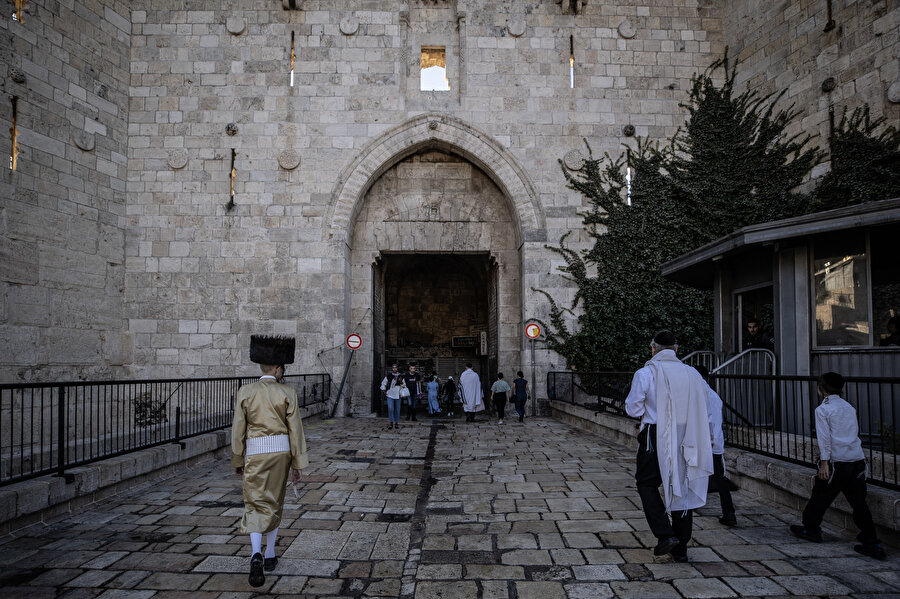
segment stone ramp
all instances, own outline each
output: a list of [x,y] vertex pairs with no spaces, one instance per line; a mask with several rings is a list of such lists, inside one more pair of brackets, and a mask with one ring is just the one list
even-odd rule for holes
[[791,536],[786,525],[799,521],[799,515],[736,493],[739,527],[728,529],[720,526],[717,496],[695,516],[695,533],[687,565],[651,554],[655,540],[647,529],[633,482],[634,448],[612,445],[553,419],[532,419],[523,424],[465,423],[460,420],[421,420],[390,432],[380,419],[309,420],[305,424],[312,462],[295,496],[289,488],[278,546],[279,564],[259,590],[247,586],[249,539],[237,531],[242,508],[240,482],[226,461],[204,463],[174,477],[114,498],[89,511],[71,515],[0,538],[0,597],[230,598],[260,595],[309,597],[543,599],[807,596],[900,598],[900,551],[891,547],[885,563],[857,555],[852,540],[833,535],[823,544],[801,542]]

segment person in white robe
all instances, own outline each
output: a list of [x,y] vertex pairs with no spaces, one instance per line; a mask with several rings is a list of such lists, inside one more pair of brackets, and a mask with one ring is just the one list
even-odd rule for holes
[[459,384],[459,392],[463,405],[463,409],[466,414],[466,422],[473,422],[475,418],[476,413],[484,410],[483,395],[483,391],[479,375],[472,368],[472,364],[467,362],[465,371],[460,375]]
[[[635,373],[626,403],[626,411],[631,417],[641,418],[637,458],[636,481],[644,512],[651,530],[658,540],[654,555],[672,554],[676,561],[687,561],[687,545],[692,535],[692,510],[705,505],[709,477],[713,472],[712,450],[707,413],[707,386],[698,372],[678,359],[676,338],[670,331],[660,331],[651,342],[652,359]],[[659,494],[659,486],[663,487],[664,501]]]

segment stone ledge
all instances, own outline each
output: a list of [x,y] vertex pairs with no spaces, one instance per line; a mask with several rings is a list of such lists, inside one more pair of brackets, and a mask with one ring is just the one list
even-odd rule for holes
[[[725,458],[728,476],[745,492],[764,498],[794,510],[799,524],[802,511],[810,495],[815,473],[812,468],[726,446]],[[637,432],[635,420],[607,413],[599,413],[580,406],[554,401],[551,405],[552,417],[599,436],[605,439],[626,445],[635,445]],[[867,501],[880,536],[892,546],[900,546],[900,492],[868,484]],[[825,521],[845,534],[854,538],[858,531],[853,523],[850,508],[843,496],[839,496],[825,515]]]

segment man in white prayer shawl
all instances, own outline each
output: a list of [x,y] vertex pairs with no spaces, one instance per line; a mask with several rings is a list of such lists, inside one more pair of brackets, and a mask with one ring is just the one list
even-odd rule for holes
[[[692,532],[692,510],[706,504],[708,478],[714,471],[707,410],[707,386],[696,369],[682,363],[676,356],[677,344],[672,332],[665,330],[658,332],[651,343],[652,358],[635,373],[626,403],[626,411],[630,416],[641,418],[641,429],[638,436],[636,479],[637,488],[650,529],[659,541],[654,550],[655,555],[671,554],[676,561],[687,562],[687,548]],[[665,501],[660,498],[659,485],[663,486]],[[671,514],[671,524],[666,514]]]
[[484,411],[483,395],[483,391],[479,376],[472,368],[472,364],[467,362],[465,371],[460,375],[459,382],[459,391],[463,405],[463,409],[466,414],[466,422],[474,422],[476,412]]

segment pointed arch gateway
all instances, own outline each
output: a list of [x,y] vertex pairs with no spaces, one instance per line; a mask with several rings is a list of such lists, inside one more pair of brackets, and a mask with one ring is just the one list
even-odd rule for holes
[[351,367],[348,411],[361,414],[382,410],[378,385],[389,361],[418,361],[423,374],[436,373],[442,379],[459,372],[465,361],[473,361],[486,383],[499,369],[515,367],[521,356],[520,328],[523,316],[522,253],[525,242],[544,240],[544,219],[535,190],[513,157],[495,140],[460,121],[444,115],[424,114],[386,132],[372,142],[339,174],[326,215],[328,241],[345,247],[345,323],[370,341],[355,356]]

